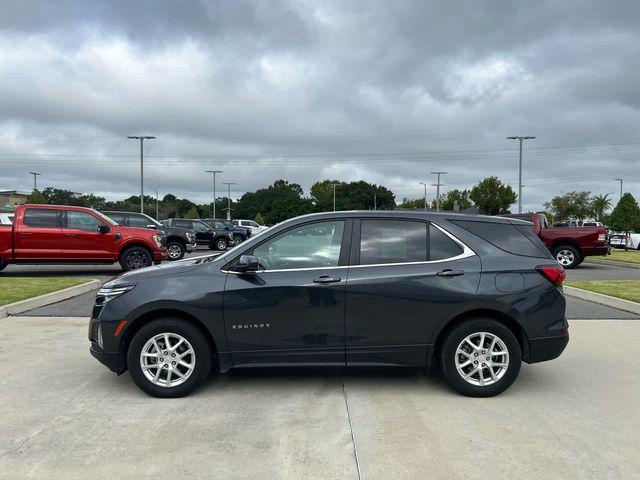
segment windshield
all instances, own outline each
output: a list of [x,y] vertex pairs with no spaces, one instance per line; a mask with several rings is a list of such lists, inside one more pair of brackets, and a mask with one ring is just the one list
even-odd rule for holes
[[92,212],[101,219],[113,226],[117,226],[120,225],[109,217],[93,209],[91,209]]

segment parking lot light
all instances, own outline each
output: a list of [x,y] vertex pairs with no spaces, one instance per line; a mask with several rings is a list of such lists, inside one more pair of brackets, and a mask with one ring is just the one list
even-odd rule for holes
[[519,140],[519,173],[518,204],[518,213],[522,213],[522,187],[523,189],[522,180],[522,152],[523,140],[533,139],[537,138],[534,136],[508,136],[507,139]]
[[144,214],[144,180],[143,157],[144,155],[143,150],[143,146],[144,140],[156,139],[156,136],[129,136],[126,138],[132,139],[136,139],[140,141],[140,170],[141,174],[140,183],[141,192],[140,197],[140,212]]

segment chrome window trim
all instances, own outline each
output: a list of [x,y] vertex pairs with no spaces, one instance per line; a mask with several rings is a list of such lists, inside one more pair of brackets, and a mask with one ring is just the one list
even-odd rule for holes
[[[374,264],[360,265],[350,265],[327,267],[295,268],[287,269],[259,270],[251,273],[261,273],[284,272],[300,271],[323,270],[334,269],[357,268],[383,267],[390,266],[397,266],[433,264],[459,260],[477,255],[474,251],[452,234],[440,226],[432,222],[428,223],[437,228],[459,246],[462,248],[463,252],[457,256],[436,260],[409,262]],[[224,273],[245,274],[248,272],[236,272],[221,269]]]

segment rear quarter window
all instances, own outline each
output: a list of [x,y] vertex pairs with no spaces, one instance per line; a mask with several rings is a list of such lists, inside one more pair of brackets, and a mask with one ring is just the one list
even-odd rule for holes
[[504,223],[482,222],[459,220],[451,220],[451,222],[468,231],[502,250],[516,255],[541,258],[549,258],[550,253],[534,232],[533,225],[514,225],[510,223]]

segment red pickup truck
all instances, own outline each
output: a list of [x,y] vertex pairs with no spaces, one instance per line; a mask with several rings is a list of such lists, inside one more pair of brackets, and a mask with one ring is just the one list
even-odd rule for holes
[[524,213],[518,214],[503,215],[507,217],[518,218],[532,222],[535,232],[551,252],[558,262],[566,268],[572,268],[578,266],[586,256],[603,256],[609,254],[609,248],[607,244],[606,229],[602,227],[550,227],[544,214],[540,213]]
[[167,259],[166,238],[160,231],[141,228],[121,227],[112,220],[93,209],[80,207],[45,205],[23,205],[16,207],[13,225],[0,225],[0,272],[10,263],[28,263],[33,264],[54,263],[71,264],[75,263],[96,264],[112,264],[118,262],[125,271],[141,268]]

